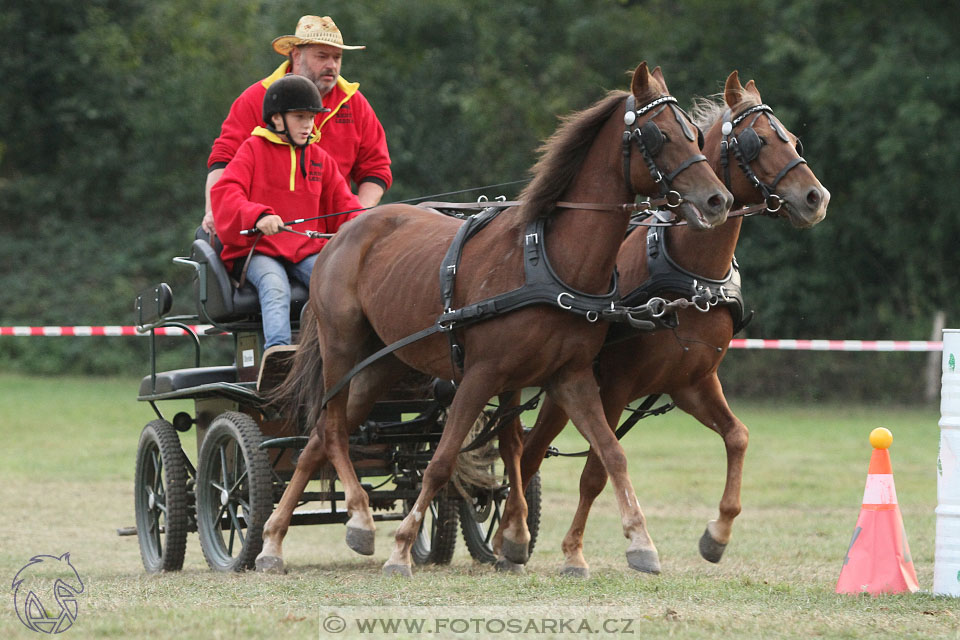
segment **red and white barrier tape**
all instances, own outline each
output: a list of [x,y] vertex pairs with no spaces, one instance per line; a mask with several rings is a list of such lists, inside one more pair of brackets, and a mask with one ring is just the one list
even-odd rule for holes
[[827,351],[870,352],[919,352],[942,351],[943,343],[938,341],[873,340],[822,340],[772,339],[768,340],[758,339],[732,339],[729,348],[748,349],[794,350]]
[[[139,333],[135,326],[43,326],[39,327],[25,326],[12,326],[10,327],[0,327],[0,336],[8,336],[29,337],[34,336],[53,337],[68,336],[83,337],[106,336],[114,337],[119,336],[148,336],[149,332]],[[184,329],[177,327],[160,327],[155,330],[157,335],[166,336],[181,336],[186,334]],[[210,325],[192,325],[191,327],[196,333],[201,333],[210,327]]]
[[[730,344],[731,349],[793,350],[816,351],[875,352],[919,352],[942,351],[942,341],[870,340],[849,340],[755,339],[733,339]],[[138,333],[135,326],[11,326],[0,328],[0,336],[14,336],[23,337],[38,336],[47,337],[70,336],[82,337],[103,336],[144,336],[150,333]],[[185,334],[184,330],[178,327],[160,327],[155,330],[158,336],[181,336]],[[191,325],[192,330],[200,334],[209,329],[211,325]]]

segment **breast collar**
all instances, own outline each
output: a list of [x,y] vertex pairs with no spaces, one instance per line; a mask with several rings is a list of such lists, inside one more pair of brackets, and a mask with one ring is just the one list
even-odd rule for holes
[[699,295],[711,290],[720,300],[719,305],[728,307],[732,316],[735,334],[742,330],[752,320],[753,312],[746,316],[739,267],[735,256],[727,274],[720,280],[700,276],[685,269],[676,263],[668,253],[666,239],[668,227],[650,227],[646,235],[648,277],[644,282],[623,297],[622,304],[629,306],[642,304],[651,298],[669,292],[687,296]]

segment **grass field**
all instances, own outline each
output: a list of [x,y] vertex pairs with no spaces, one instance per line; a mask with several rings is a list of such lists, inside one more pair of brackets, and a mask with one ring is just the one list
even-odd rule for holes
[[[586,534],[585,553],[593,571],[589,580],[564,579],[556,574],[562,560],[558,546],[574,509],[581,460],[552,458],[544,463],[544,504],[540,539],[525,576],[501,575],[471,560],[461,540],[452,565],[420,569],[411,580],[381,577],[379,568],[388,555],[394,523],[379,523],[375,557],[354,556],[344,545],[342,525],[292,528],[285,544],[288,575],[215,574],[207,570],[195,534],[190,534],[184,571],[175,574],[145,575],[135,537],[117,537],[116,528],[133,525],[133,473],[138,433],[154,413],[136,400],[137,379],[33,378],[0,374],[0,576],[8,583],[32,555],[68,553],[85,583],[76,623],[65,637],[317,638],[321,607],[367,605],[402,608],[452,606],[514,614],[573,606],[582,611],[606,609],[633,621],[630,634],[682,638],[960,638],[960,601],[930,596],[934,557],[938,410],[851,406],[731,405],[752,431],[743,492],[744,509],[722,563],[714,566],[698,558],[697,541],[708,519],[716,517],[725,463],[721,439],[678,411],[642,422],[623,442],[631,461],[631,475],[661,557],[663,572],[659,577],[638,574],[627,568],[616,506],[609,489],[598,499]],[[880,597],[837,596],[833,591],[859,510],[870,452],[867,436],[876,425],[890,428],[896,437],[891,451],[899,500],[916,569],[923,593]],[[0,605],[0,638],[36,637],[17,620],[10,591],[5,605]],[[565,452],[584,448],[581,437],[569,428],[558,443]],[[193,432],[185,436],[184,449],[193,457],[196,449]]]

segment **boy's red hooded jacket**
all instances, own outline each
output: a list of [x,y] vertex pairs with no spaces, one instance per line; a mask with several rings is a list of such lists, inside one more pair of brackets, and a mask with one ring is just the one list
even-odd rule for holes
[[[240,231],[253,228],[262,214],[275,214],[287,221],[362,208],[356,196],[351,192],[334,159],[312,139],[305,149],[305,153],[264,128],[258,126],[240,147],[219,181],[211,189],[211,199],[216,231],[224,246],[220,255],[229,270],[236,259],[247,256],[255,239],[259,237],[256,247],[258,253],[297,262],[319,251],[328,240],[324,239],[311,239],[292,233],[282,232],[269,236],[258,234],[243,236]],[[342,224],[360,214],[356,212],[306,222],[291,227],[301,231],[313,230],[325,233],[335,232]]]

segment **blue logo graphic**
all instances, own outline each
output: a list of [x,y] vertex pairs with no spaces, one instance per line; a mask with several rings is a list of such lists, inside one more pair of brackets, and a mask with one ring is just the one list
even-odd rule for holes
[[34,556],[14,577],[11,588],[14,592],[14,602],[18,618],[25,626],[33,631],[48,634],[56,634],[64,632],[72,626],[78,615],[77,596],[84,592],[84,586],[82,580],[70,561],[70,555],[68,551],[60,556],[42,555]]

